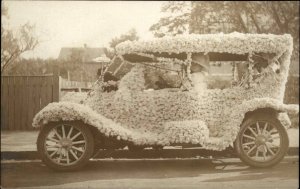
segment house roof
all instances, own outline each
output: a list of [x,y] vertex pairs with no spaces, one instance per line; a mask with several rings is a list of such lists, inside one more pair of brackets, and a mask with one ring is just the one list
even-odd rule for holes
[[65,47],[61,48],[58,58],[58,60],[70,60],[70,59],[72,55],[73,54],[77,56],[81,57],[83,62],[93,62],[95,58],[100,57],[106,57],[106,55],[104,49],[106,48],[99,48],[81,47]]

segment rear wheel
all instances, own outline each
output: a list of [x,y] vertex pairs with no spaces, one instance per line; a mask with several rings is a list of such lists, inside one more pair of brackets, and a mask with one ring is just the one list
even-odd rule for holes
[[253,116],[247,119],[242,125],[238,136],[235,143],[236,150],[241,160],[245,163],[251,166],[256,167],[268,167],[273,166],[280,162],[284,157],[288,149],[289,145],[288,135],[286,130],[276,118],[268,116],[259,115],[257,116]]
[[37,144],[37,148],[40,156],[43,162],[48,166],[53,169],[61,171],[67,171],[74,170],[80,168],[86,164],[92,156],[94,148],[94,141],[93,136],[89,128],[81,122],[77,121],[71,121],[69,122],[54,122],[44,126],[41,130],[38,137]]

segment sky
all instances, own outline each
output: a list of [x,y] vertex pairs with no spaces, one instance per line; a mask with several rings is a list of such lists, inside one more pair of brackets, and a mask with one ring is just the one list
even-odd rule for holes
[[163,1],[4,1],[8,8],[9,19],[8,24],[10,28],[15,29],[28,22],[36,25],[36,34],[41,41],[38,47],[32,52],[24,54],[23,57],[28,58],[32,57],[47,58],[57,58],[62,47],[81,47],[85,44],[90,47],[108,47],[111,39],[125,33],[132,28],[135,28],[141,39],[149,39],[154,37],[149,30],[150,26],[158,21],[162,14],[160,10]]

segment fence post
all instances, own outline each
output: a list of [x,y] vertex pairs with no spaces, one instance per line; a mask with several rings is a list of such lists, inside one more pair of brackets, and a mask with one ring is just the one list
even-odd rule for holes
[[53,102],[57,102],[59,101],[60,93],[60,84],[59,86],[60,82],[60,79],[58,75],[53,75],[53,88],[52,92],[53,92],[52,94]]

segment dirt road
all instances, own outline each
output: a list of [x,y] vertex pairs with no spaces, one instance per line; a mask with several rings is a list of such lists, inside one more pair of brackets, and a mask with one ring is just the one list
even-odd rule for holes
[[75,189],[90,188],[113,189],[120,188],[124,189],[151,188],[203,188],[208,189],[223,188],[232,188],[251,189],[256,188],[289,189],[298,188],[299,162],[299,157],[286,157],[282,162],[273,168],[263,169],[255,169],[247,167],[237,159],[200,159],[178,160],[103,160],[96,160],[92,161],[83,169],[79,171],[63,173],[51,171],[40,162],[34,162],[30,161],[26,162],[10,162],[12,161],[1,162],[1,182],[2,188],[26,187],[33,188],[65,188]]

